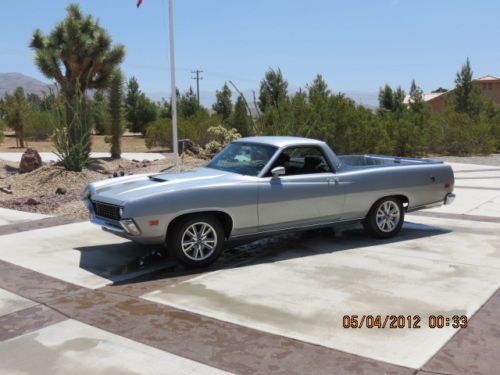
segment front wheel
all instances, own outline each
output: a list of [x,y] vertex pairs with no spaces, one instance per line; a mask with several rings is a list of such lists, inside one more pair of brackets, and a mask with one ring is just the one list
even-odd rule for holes
[[180,220],[167,234],[167,247],[179,262],[185,266],[191,268],[205,267],[215,261],[221,253],[224,240],[224,229],[220,221],[210,215],[193,215]]
[[400,231],[404,221],[404,209],[400,199],[393,197],[388,197],[380,200],[374,204],[363,223],[364,227],[374,236],[378,238],[389,238],[395,236]]

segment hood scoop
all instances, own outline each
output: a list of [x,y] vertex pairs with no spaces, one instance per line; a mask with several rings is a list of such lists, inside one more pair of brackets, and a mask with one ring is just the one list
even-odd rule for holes
[[148,176],[149,180],[156,182],[167,182],[168,180],[169,179],[165,179],[155,175],[150,175],[152,176]]

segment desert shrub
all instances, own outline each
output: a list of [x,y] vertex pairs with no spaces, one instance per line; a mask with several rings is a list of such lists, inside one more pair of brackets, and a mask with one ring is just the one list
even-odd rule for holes
[[[80,172],[88,163],[90,158],[91,142],[90,136],[93,123],[92,118],[91,109],[84,95],[78,95],[68,103],[64,100],[55,107],[53,118],[54,118],[54,144],[59,161],[67,170]],[[71,114],[68,124],[67,108],[70,108]]]
[[211,139],[205,146],[203,151],[207,154],[214,154],[218,152],[232,142],[237,139],[241,138],[241,134],[238,133],[236,129],[227,129],[221,125],[216,126],[208,128],[208,134]]
[[181,118],[179,122],[179,139],[190,139],[195,144],[202,146],[211,140],[208,130],[211,127],[220,125],[222,121],[220,116],[216,115],[210,116],[206,110],[198,110],[196,113],[188,118]]
[[476,120],[463,113],[452,112],[448,112],[440,116],[437,122],[439,127],[441,127],[441,131],[444,136],[437,152],[446,154],[457,155],[484,154],[489,154],[495,150],[495,141],[492,137],[492,122],[482,116]]
[[145,143],[148,148],[151,148],[156,146],[163,147],[170,147],[172,140],[172,134],[171,121],[163,118],[159,118],[154,121],[148,124],[145,135]]
[[[216,115],[210,116],[206,110],[199,110],[193,115],[187,118],[181,116],[178,120],[178,139],[190,139],[195,145],[205,145],[218,136],[210,134],[209,128],[220,126],[221,120],[220,116]],[[172,137],[172,124],[171,119],[159,118],[154,121],[149,123],[146,128],[145,141],[147,147],[150,148],[155,146],[166,147],[171,147]]]
[[53,135],[54,131],[54,121],[52,117],[52,113],[48,112],[44,112],[36,110],[32,110],[28,117],[28,124],[25,135],[28,139],[35,140],[45,140],[49,138]]

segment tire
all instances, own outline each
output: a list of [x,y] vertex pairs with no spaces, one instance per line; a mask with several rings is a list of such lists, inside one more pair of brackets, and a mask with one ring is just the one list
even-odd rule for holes
[[202,214],[188,216],[182,219],[173,226],[169,231],[167,235],[167,247],[179,263],[189,268],[195,268],[206,267],[215,261],[219,256],[222,250],[225,238],[225,234],[223,226],[218,219],[211,215]]
[[390,238],[398,234],[401,229],[404,222],[404,217],[405,215],[404,208],[400,199],[395,197],[387,197],[376,202],[372,207],[366,218],[363,222],[363,225],[368,232],[373,236],[377,238]]

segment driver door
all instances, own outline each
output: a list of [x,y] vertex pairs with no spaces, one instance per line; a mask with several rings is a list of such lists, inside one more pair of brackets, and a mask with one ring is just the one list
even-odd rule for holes
[[259,184],[259,199],[258,203],[259,231],[263,232],[319,224],[325,224],[339,220],[342,216],[344,203],[344,194],[342,185],[338,181],[333,169],[320,148],[312,146],[300,146],[284,149],[271,168],[279,166],[285,167],[285,175],[277,177],[266,175]]

